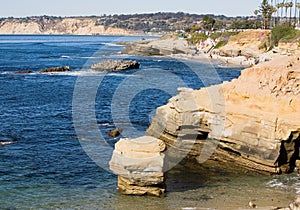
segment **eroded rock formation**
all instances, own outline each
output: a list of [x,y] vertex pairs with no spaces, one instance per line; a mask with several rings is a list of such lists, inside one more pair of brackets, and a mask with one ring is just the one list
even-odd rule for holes
[[136,195],[151,195],[158,196],[162,195],[165,191],[164,182],[164,174],[163,170],[164,164],[164,153],[166,146],[162,141],[153,137],[146,136],[132,140],[122,139],[117,143],[116,143],[112,158],[110,162],[110,168],[114,173],[118,175],[118,187],[121,192],[125,194]]
[[171,99],[167,105],[158,108],[152,123],[148,130],[147,134],[163,140],[168,146],[168,159],[181,159],[187,154],[187,158],[197,160],[198,162],[223,167],[242,168],[263,173],[275,174],[283,172],[289,172],[294,169],[296,160],[299,159],[300,127],[300,64],[298,57],[287,57],[269,62],[244,70],[239,78],[223,84],[199,90],[181,89],[179,94]]
[[[253,171],[266,174],[276,174],[293,172],[296,166],[299,167],[300,125],[300,64],[299,57],[285,57],[261,64],[243,71],[240,77],[229,82],[197,90],[186,88],[180,88],[178,95],[171,98],[167,104],[158,108],[150,126],[147,131],[147,136],[132,140],[121,140],[116,145],[110,165],[113,172],[119,175],[118,187],[123,193],[139,195],[149,194],[159,196],[165,191],[162,185],[164,181],[163,173],[179,163],[198,163],[204,166],[246,171]],[[153,137],[153,141],[148,141]]]

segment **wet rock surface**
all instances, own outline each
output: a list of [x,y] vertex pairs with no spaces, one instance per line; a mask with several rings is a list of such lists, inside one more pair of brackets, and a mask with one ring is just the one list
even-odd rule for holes
[[136,69],[140,68],[140,63],[136,61],[132,60],[105,60],[93,65],[92,66],[91,68],[96,71],[106,71],[110,72],[115,71],[120,71],[125,70]]
[[55,67],[44,69],[39,71],[39,73],[44,73],[59,72],[66,72],[70,71],[70,67],[68,66],[63,66],[61,67]]

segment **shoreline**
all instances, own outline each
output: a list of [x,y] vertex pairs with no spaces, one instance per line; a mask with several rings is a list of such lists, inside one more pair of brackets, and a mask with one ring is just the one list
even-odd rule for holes
[[173,55],[169,56],[176,59],[181,59],[193,61],[208,64],[210,63],[221,67],[236,68],[244,68],[242,69],[248,68],[254,65],[254,64],[249,63],[249,61],[244,61],[244,56],[234,58],[228,57],[221,57],[223,56],[215,57],[211,57],[207,54],[201,53],[202,54],[191,55],[187,55],[181,54]]
[[[281,50],[277,49],[272,51],[264,52],[258,49],[251,49],[247,51],[247,48],[235,46],[235,43],[231,44],[225,45],[226,49],[215,49],[210,52],[206,52],[205,48],[201,49],[195,45],[190,44],[187,40],[175,37],[162,37],[160,38],[141,40],[126,43],[125,48],[122,52],[122,54],[138,56],[145,56],[149,57],[154,56],[170,57],[176,59],[181,59],[188,60],[205,63],[212,63],[218,66],[225,67],[249,68],[261,63],[263,63],[281,58],[299,54],[299,52],[295,51],[292,53],[287,53],[290,51],[287,49],[283,49]],[[241,53],[235,53],[235,51],[239,52]]]

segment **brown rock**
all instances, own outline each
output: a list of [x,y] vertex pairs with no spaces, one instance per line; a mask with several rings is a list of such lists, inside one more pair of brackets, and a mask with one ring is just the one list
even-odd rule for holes
[[44,69],[38,72],[42,73],[46,73],[57,72],[63,72],[70,71],[70,67],[68,66],[64,66],[60,67],[56,67]]
[[120,176],[118,178],[118,188],[121,192],[122,193],[128,195],[145,195],[160,196],[164,194],[165,192],[165,190],[163,186],[138,186],[127,179]]
[[111,130],[107,132],[108,135],[114,138],[119,137],[117,136],[121,136],[120,135],[122,131],[123,130],[121,130],[117,128],[112,130]]

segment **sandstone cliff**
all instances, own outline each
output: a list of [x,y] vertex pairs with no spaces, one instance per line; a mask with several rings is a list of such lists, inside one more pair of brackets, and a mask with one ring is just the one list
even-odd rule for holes
[[170,160],[183,158],[187,154],[188,159],[192,159],[210,166],[218,165],[220,167],[242,168],[259,172],[275,174],[283,172],[291,172],[294,168],[299,155],[300,131],[300,62],[298,57],[282,57],[279,59],[261,64],[243,71],[240,77],[224,84],[198,90],[182,89],[178,95],[169,100],[168,104],[159,108],[147,133],[164,141],[168,147],[168,155]]
[[123,29],[118,28],[106,27],[102,25],[97,25],[95,19],[89,18],[73,18],[49,19],[44,18],[40,19],[32,19],[25,21],[17,19],[6,20],[0,24],[0,34],[63,34],[86,35],[135,35],[134,31]]
[[257,57],[266,50],[263,46],[263,43],[267,41],[270,34],[270,30],[249,30],[230,37],[227,44],[216,51],[219,51],[222,55],[229,56],[236,56],[240,54],[242,55],[254,57]]

